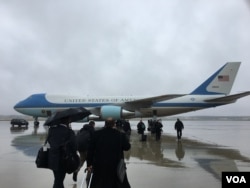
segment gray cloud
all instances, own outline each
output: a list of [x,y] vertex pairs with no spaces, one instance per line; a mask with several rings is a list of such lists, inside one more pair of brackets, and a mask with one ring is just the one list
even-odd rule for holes
[[[0,55],[1,67],[0,78],[3,82],[0,87],[2,99],[0,114],[11,114],[15,113],[12,108],[15,103],[33,93],[47,92],[80,95],[158,95],[170,93],[186,93],[190,92],[227,61],[243,61],[232,92],[236,92],[248,90],[250,49],[250,13],[248,1],[223,0],[219,1],[169,1],[161,0],[157,1],[131,0],[125,1],[107,0],[85,1],[75,0],[69,1],[63,0],[47,1],[19,0],[6,1],[2,0],[0,8]],[[245,97],[235,104],[213,110],[200,111],[200,114],[236,114],[247,115],[249,97]]]

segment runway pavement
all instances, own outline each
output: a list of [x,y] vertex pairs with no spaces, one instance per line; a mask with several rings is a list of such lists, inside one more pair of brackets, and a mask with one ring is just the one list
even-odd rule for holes
[[[149,134],[146,142],[141,142],[138,134],[134,130],[130,138],[132,146],[130,151],[125,153],[128,177],[132,188],[148,188],[152,187],[159,188],[217,188],[221,188],[221,171],[250,171],[250,158],[242,155],[238,150],[215,144],[210,144],[191,139],[183,138],[181,142],[177,142],[175,136],[166,134],[162,135],[161,141],[155,141],[155,137]],[[0,141],[1,145],[0,158],[0,177],[1,187],[6,188],[12,188],[16,187],[21,188],[43,188],[52,187],[53,181],[53,175],[51,171],[46,169],[37,169],[35,163],[35,159],[38,149],[44,141],[46,136],[44,127],[40,125],[39,129],[35,129],[31,126],[26,130],[10,130],[9,122],[0,122]],[[72,179],[72,175],[67,175],[64,183],[66,188],[77,188],[86,187],[85,182],[82,184],[85,175],[82,169],[75,184]]]

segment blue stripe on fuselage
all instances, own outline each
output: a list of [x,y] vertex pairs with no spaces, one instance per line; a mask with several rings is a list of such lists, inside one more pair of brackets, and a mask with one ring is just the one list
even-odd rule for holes
[[98,107],[103,105],[107,105],[111,103],[52,103],[46,100],[45,95],[46,94],[35,94],[33,95],[32,95],[26,99],[22,101],[21,101],[14,106],[15,109],[22,108],[29,108],[48,107],[52,108],[69,107]]
[[218,106],[223,105],[225,104],[221,103],[223,104],[213,103],[156,103],[151,106],[153,107],[164,107],[162,108],[167,107],[191,107],[206,108]]
[[[35,95],[31,95],[31,96],[15,105],[14,108],[39,108],[37,107],[46,108],[54,108],[81,107],[89,108],[94,107],[99,107],[105,105],[112,105],[112,103],[52,103],[46,100],[45,95],[46,94],[33,94]],[[203,108],[212,107],[220,105],[224,105],[223,104],[213,103],[170,103],[158,102],[160,103],[155,103],[151,106],[154,107],[194,107]]]
[[53,103],[49,103],[45,98],[45,94],[35,94],[28,97],[28,98],[22,101],[21,101],[14,106],[14,108],[34,108],[39,106],[40,107],[53,105]]

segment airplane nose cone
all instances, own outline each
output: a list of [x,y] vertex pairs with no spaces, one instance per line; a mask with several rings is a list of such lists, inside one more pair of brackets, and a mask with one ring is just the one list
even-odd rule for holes
[[19,107],[19,103],[16,103],[13,108],[15,109]]
[[34,116],[38,116],[37,113],[38,115],[42,111],[38,109],[38,110],[34,108],[38,108],[44,106],[45,103],[47,102],[44,96],[46,94],[34,94],[25,99],[20,101],[16,104],[15,104],[13,108],[18,112],[27,115]]
[[14,111],[15,110],[18,112],[22,113],[23,110],[21,109],[26,108],[29,106],[29,100],[27,99],[20,101],[14,105],[13,109],[14,107]]
[[15,104],[13,108],[15,109],[13,110],[17,110],[15,111],[20,112],[19,108],[21,107],[21,102],[17,102],[19,103]]

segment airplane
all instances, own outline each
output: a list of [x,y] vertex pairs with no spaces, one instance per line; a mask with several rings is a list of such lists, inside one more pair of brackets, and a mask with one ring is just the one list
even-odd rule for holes
[[250,91],[242,92],[237,94],[229,95],[231,90],[241,62],[228,62],[213,74],[199,86],[189,94],[171,94],[149,97],[121,96],[107,97],[95,96],[97,97],[89,96],[84,97],[82,96],[76,96],[60,95],[41,93],[33,94],[26,99],[19,102],[13,107],[17,112],[34,117],[34,125],[39,125],[38,117],[48,117],[57,111],[63,110],[76,107],[82,107],[90,111],[92,113],[82,121],[86,122],[90,120],[101,121],[111,117],[115,119],[147,118],[169,116],[183,113],[193,111],[225,105],[233,103],[237,101],[237,99],[250,95]]

